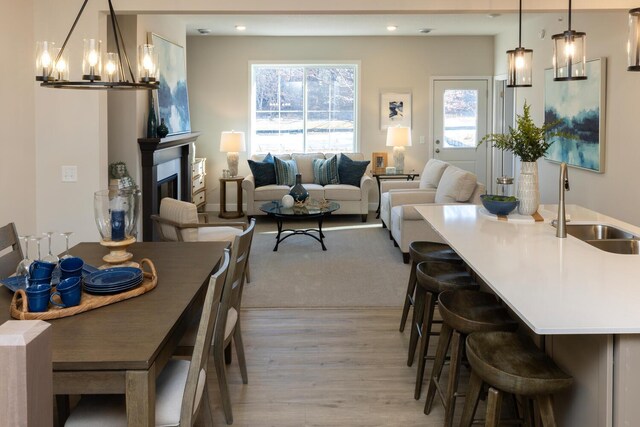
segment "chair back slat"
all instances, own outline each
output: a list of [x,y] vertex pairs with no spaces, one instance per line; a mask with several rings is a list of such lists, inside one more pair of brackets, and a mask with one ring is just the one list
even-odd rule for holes
[[206,366],[220,305],[221,297],[230,262],[229,249],[225,249],[221,265],[215,274],[211,276],[206,294],[197,334],[182,401],[180,420],[180,426],[190,426],[194,424],[202,395],[206,379]]
[[[4,278],[8,277],[15,272],[18,265],[23,258],[23,254],[21,246],[20,246],[18,234],[14,223],[10,223],[0,228],[0,254],[3,253],[5,254],[0,256],[0,278]],[[8,248],[12,248],[8,252],[4,253]]]

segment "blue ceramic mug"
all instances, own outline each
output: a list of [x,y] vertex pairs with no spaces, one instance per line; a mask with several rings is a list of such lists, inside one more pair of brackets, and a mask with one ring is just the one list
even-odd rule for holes
[[26,289],[26,293],[28,302],[28,308],[30,312],[42,312],[47,311],[50,298],[51,290],[51,284],[44,284],[32,284]]
[[56,264],[47,262],[46,261],[36,260],[29,267],[29,274],[31,278],[38,279],[49,277],[51,277],[52,273],[56,266]]
[[[81,281],[81,277],[71,277],[63,280],[58,284],[55,291],[50,296],[50,303],[59,307],[69,307],[76,306],[80,303],[82,291]],[[62,305],[53,299],[57,294],[62,302]]]
[[52,278],[50,274],[48,277],[35,278],[31,277],[28,278],[28,288],[29,288],[36,285],[50,285]]
[[60,266],[61,278],[62,280],[71,277],[80,277],[82,273],[84,262],[81,258],[76,257],[72,257],[61,260],[59,266]]

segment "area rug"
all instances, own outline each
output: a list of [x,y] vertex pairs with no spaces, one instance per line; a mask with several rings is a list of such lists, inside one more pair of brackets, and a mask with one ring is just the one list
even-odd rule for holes
[[[368,223],[362,223],[359,216],[334,216],[326,219],[323,228],[327,250],[323,251],[318,241],[303,235],[292,236],[281,243],[277,252],[273,251],[276,239],[276,223],[272,218],[258,217],[250,258],[251,282],[245,285],[242,305],[246,308],[320,307],[324,308],[347,307],[399,307],[403,304],[409,272],[409,265],[403,264],[401,253],[389,238],[388,230],[382,228],[380,221],[370,213]],[[293,221],[284,223],[285,228],[305,229],[318,226],[312,221]]]

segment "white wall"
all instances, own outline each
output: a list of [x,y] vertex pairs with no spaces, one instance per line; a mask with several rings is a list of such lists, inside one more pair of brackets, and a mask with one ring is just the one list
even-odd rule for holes
[[[572,26],[575,30],[587,32],[587,59],[607,57],[606,125],[605,148],[605,174],[599,174],[569,167],[571,191],[566,193],[567,202],[581,205],[635,224],[640,224],[640,200],[635,189],[640,178],[640,143],[635,126],[638,122],[636,101],[640,98],[640,73],[626,72],[627,12],[574,13]],[[552,48],[551,35],[566,30],[566,22],[558,22],[556,14],[527,19],[523,25],[523,46],[534,49],[533,88],[517,88],[517,102],[519,113],[525,100],[532,105],[532,113],[535,123],[542,124],[544,115],[544,68],[551,68]],[[540,159],[539,165],[541,197],[543,203],[557,203],[559,165]],[[496,74],[506,72],[506,50],[517,46],[517,33],[496,36]],[[546,36],[543,41],[537,36],[541,28],[546,29]]]
[[[360,65],[360,149],[368,160],[373,152],[390,151],[385,145],[386,133],[379,129],[379,100],[381,89],[408,89],[412,91],[412,125],[413,147],[407,147],[404,169],[421,171],[429,156],[428,150],[429,144],[419,144],[419,137],[424,135],[429,142],[429,76],[493,75],[493,37],[189,37],[187,62],[192,128],[203,133],[197,144],[197,157],[207,157],[207,194],[208,210],[219,210],[219,177],[226,166],[226,154],[219,152],[220,133],[228,129],[249,131],[249,90],[250,84],[249,61],[358,61]],[[241,153],[239,175],[248,175],[247,153]],[[228,199],[235,196],[228,191]],[[377,197],[373,191],[371,197]]]

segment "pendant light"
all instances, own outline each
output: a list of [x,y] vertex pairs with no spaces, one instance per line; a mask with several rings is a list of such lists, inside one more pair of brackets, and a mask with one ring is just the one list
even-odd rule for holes
[[519,43],[517,48],[507,51],[508,69],[507,82],[506,87],[532,87],[532,60],[533,50],[523,48],[521,43],[522,27],[522,0],[519,0]]
[[157,89],[159,84],[157,60],[157,55],[154,51],[153,45],[146,44],[139,47],[138,70],[139,76],[137,81],[127,54],[115,11],[112,5],[112,1],[108,0],[111,27],[115,42],[116,52],[107,53],[103,62],[102,41],[94,39],[84,39],[84,48],[82,60],[82,81],[69,81],[69,60],[65,50],[68,42],[89,0],[84,0],[82,5],[61,47],[57,49],[52,41],[36,42],[36,80],[41,82],[41,86],[52,88],[83,89],[121,89],[136,90],[141,89],[148,90]]
[[629,10],[629,19],[627,51],[628,57],[628,71],[640,71],[640,8],[636,8]]
[[560,34],[553,35],[552,38],[554,45],[553,67],[554,73],[554,81],[561,81],[582,80],[587,79],[586,72],[586,33],[573,31],[571,28],[571,0],[569,0],[568,19],[568,30]]

